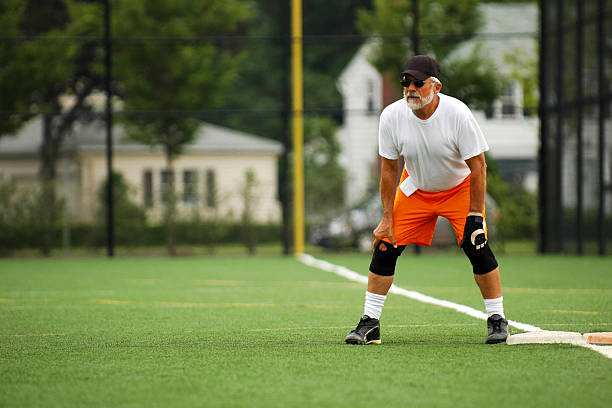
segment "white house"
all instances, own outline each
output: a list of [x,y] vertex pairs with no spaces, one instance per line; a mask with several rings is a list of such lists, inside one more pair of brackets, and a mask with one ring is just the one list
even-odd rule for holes
[[[180,216],[189,216],[195,211],[205,214],[213,212],[216,207],[220,216],[240,217],[243,209],[244,200],[241,190],[246,182],[246,173],[250,171],[255,175],[257,201],[253,206],[257,221],[280,221],[280,211],[277,195],[277,158],[283,148],[279,142],[207,123],[203,123],[199,128],[193,143],[186,146],[183,152],[174,162],[175,181]],[[58,165],[58,194],[65,197],[70,220],[75,221],[91,221],[99,207],[98,193],[107,176],[105,149],[105,125],[99,121],[85,125],[78,125],[63,144]],[[132,200],[144,206],[151,220],[159,219],[162,213],[163,193],[167,179],[165,157],[162,150],[137,143],[127,138],[122,125],[115,125],[113,130],[114,140],[113,170],[121,173],[130,186]],[[0,182],[13,180],[19,183],[37,183],[39,167],[39,153],[42,137],[42,120],[38,118],[28,123],[14,136],[0,137]]]
[[[377,139],[379,114],[385,106],[383,100],[388,103],[389,95],[383,95],[389,88],[380,74],[369,62],[369,52],[376,43],[368,42],[362,46],[339,76],[337,87],[343,98],[344,122],[337,134],[342,150],[339,161],[347,173],[345,195],[350,206],[363,200],[369,186],[376,182],[378,159]],[[522,90],[520,82],[509,80],[504,89],[504,94],[493,106],[493,114],[487,118],[484,112],[474,112],[490,146],[490,154],[499,163],[502,174],[519,182],[533,192],[537,187],[537,158],[539,143],[539,122],[537,118],[523,116]],[[537,52],[532,34],[537,31],[538,17],[537,4],[484,4],[479,6],[483,16],[484,25],[475,39],[463,45],[455,52],[454,58],[471,53],[474,47],[479,46],[492,60],[502,73],[508,74],[504,56],[518,49],[537,59]]]
[[343,100],[344,124],[338,131],[336,136],[342,148],[339,157],[339,163],[345,170],[346,174],[345,195],[347,204],[354,204],[363,198],[376,173],[376,166],[378,162],[378,128],[379,116],[383,106],[382,98],[383,94],[383,78],[379,73],[368,61],[368,53],[374,43],[368,43],[361,47],[342,72],[337,82],[337,86]]

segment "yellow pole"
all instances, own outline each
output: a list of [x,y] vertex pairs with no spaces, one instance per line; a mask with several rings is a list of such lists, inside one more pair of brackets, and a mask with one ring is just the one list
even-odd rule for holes
[[304,176],[303,153],[303,82],[302,59],[302,0],[292,0],[292,75],[293,147],[293,203],[294,235],[294,254],[299,254],[304,253],[305,230],[304,221]]

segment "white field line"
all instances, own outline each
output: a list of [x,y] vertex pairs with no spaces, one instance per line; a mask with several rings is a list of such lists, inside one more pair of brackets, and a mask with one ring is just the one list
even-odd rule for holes
[[[410,298],[421,302],[435,305],[454,310],[482,320],[488,319],[486,313],[464,305],[445,300],[435,298],[415,291],[404,289],[393,284],[390,289],[389,292]],[[352,281],[367,285],[368,278],[343,266],[333,264],[323,260],[318,259],[308,254],[303,253],[296,256],[298,260],[306,265],[325,271],[333,273]],[[532,332],[536,331],[547,332],[536,326],[510,320],[507,321],[509,325],[523,331]],[[590,344],[586,344],[582,346],[600,353],[607,357],[612,359],[612,346],[602,346]]]

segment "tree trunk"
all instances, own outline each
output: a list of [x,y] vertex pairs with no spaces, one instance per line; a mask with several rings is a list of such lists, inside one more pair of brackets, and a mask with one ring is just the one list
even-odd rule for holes
[[[56,165],[58,160],[59,150],[65,135],[71,130],[72,126],[79,116],[85,105],[85,101],[94,89],[94,81],[89,81],[76,93],[77,97],[75,105],[68,112],[56,115],[49,113],[43,115],[42,142],[40,152],[40,167],[39,172],[41,187],[40,219],[41,225],[40,244],[41,254],[49,257],[53,242],[53,231],[59,212],[55,190],[56,172]],[[59,111],[60,107],[58,103],[54,103],[52,107]],[[57,99],[59,95],[54,95],[50,100]]]
[[166,151],[166,170],[167,178],[165,196],[165,203],[164,216],[166,239],[168,254],[173,256],[177,255],[175,246],[176,236],[176,202],[175,181],[175,177],[173,165],[173,156]]
[[43,125],[42,134],[43,138],[40,153],[40,177],[41,187],[40,220],[41,231],[40,236],[40,248],[42,255],[46,256],[50,255],[53,242],[53,234],[54,226],[57,216],[57,207],[55,187],[56,169],[56,165],[59,148],[59,138],[53,133],[53,117],[50,113],[43,116]]

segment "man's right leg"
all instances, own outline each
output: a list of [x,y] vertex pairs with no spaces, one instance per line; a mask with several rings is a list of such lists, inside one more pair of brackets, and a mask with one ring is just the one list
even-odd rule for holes
[[395,248],[387,242],[381,241],[378,245],[374,252],[370,266],[368,278],[368,287],[365,295],[364,314],[356,328],[347,335],[345,339],[346,343],[353,344],[380,344],[380,325],[379,321],[387,294],[393,282],[397,258],[400,256],[406,246],[399,246]]
[[372,318],[379,319],[386,299],[386,296],[394,280],[394,275],[388,276],[379,275],[370,271],[368,275],[368,287],[365,296],[364,311],[364,315]]
[[392,244],[381,240],[375,248],[369,270],[368,281],[368,286],[365,297],[364,314],[355,330],[351,331],[344,341],[351,344],[380,344],[380,325],[379,321],[386,296],[393,282],[397,259],[408,244],[414,243],[424,245],[430,245],[434,232],[437,218],[428,202],[426,197],[418,190],[408,197],[398,188],[395,199],[393,212],[394,236],[398,244],[395,249]]

